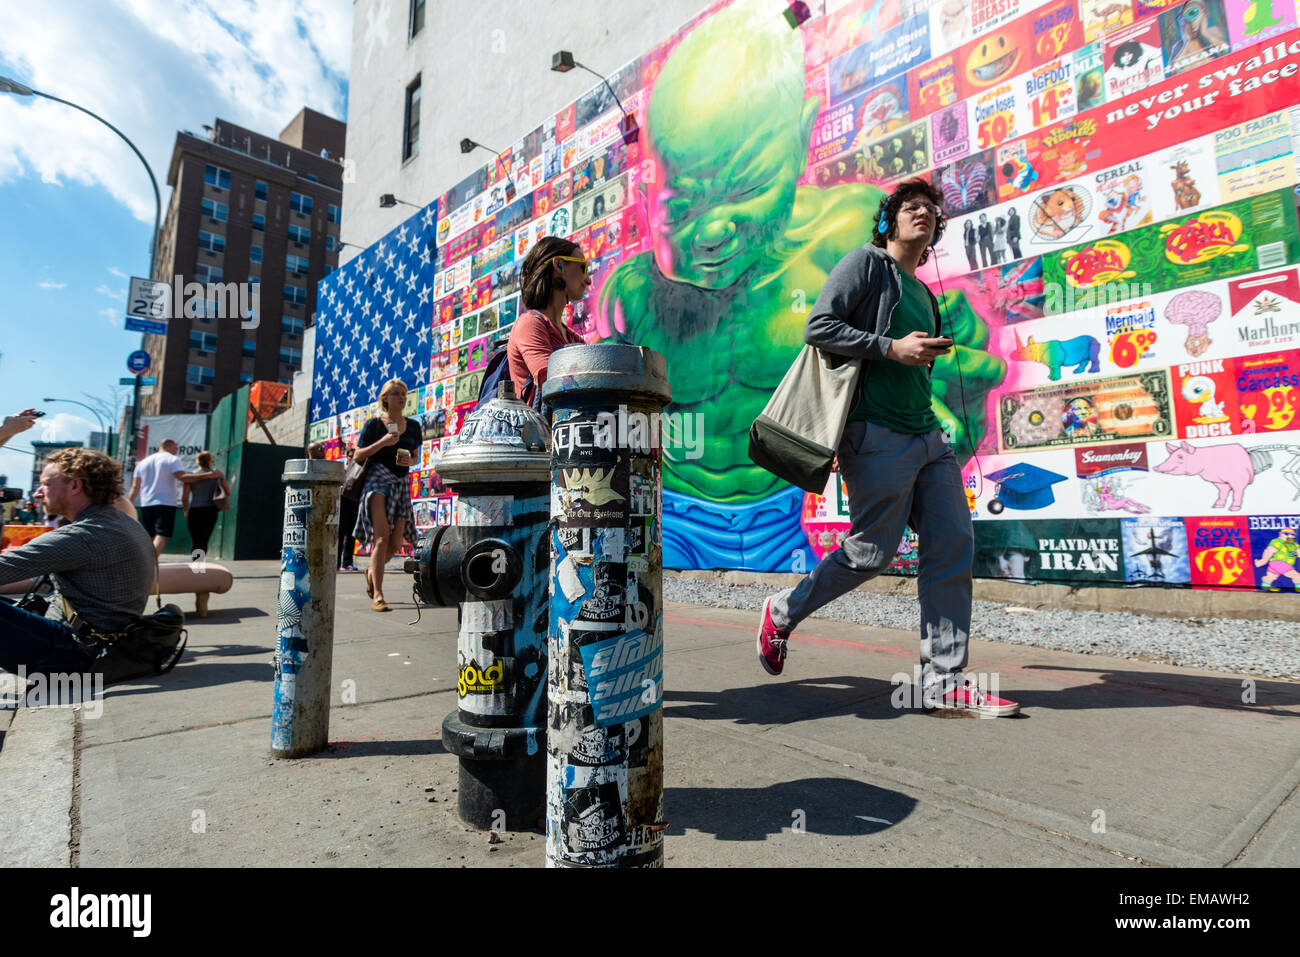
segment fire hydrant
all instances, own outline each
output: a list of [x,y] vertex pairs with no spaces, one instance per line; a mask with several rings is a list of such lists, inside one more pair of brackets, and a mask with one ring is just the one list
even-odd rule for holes
[[545,812],[549,542],[544,534],[549,520],[550,430],[540,415],[514,398],[511,383],[500,384],[498,395],[468,417],[435,466],[445,483],[457,492],[456,525],[440,527],[421,539],[405,570],[413,574],[416,598],[441,608],[458,605],[457,710],[447,715],[441,727],[444,747],[459,757],[458,811],[463,822],[480,829],[523,830],[537,827]]

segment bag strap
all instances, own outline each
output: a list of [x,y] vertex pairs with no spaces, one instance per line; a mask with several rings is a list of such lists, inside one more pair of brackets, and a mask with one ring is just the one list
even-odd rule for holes
[[156,603],[158,611],[162,609],[160,585],[160,568],[158,555],[155,552],[155,587]]

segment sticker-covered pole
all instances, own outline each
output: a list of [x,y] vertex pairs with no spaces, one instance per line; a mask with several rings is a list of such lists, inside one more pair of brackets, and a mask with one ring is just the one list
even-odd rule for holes
[[284,516],[277,623],[277,643],[274,658],[274,694],[271,731],[271,753],[276,758],[292,758],[321,751],[328,742],[339,502],[339,496],[344,470],[341,462],[306,459],[287,460],[282,478],[285,483]]
[[547,866],[630,867],[663,865],[662,645],[661,411],[670,398],[664,356],[651,350],[630,345],[602,344],[566,347],[552,354],[542,397],[552,404],[551,593],[548,638]]

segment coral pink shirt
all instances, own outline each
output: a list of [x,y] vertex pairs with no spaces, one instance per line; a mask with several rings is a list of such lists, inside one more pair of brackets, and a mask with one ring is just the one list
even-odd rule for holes
[[[532,402],[534,391],[544,386],[547,375],[547,363],[552,352],[559,347],[570,344],[582,344],[585,340],[567,327],[557,328],[544,314],[535,310],[528,310],[519,316],[511,329],[507,349],[510,376],[515,388],[516,397],[527,404]],[[534,382],[524,395],[525,384],[530,376]]]

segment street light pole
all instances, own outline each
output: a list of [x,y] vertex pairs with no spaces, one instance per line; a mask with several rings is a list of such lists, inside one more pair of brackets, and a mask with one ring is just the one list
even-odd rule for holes
[[[94,112],[68,100],[37,90],[8,77],[0,76],[0,93],[11,93],[22,96],[39,96],[69,106],[90,116],[109,128],[129,146],[144,166],[149,176],[155,197],[155,222],[150,244],[150,266],[146,277],[152,279],[161,219],[161,196],[157,180],[145,157],[130,139],[114,125]],[[140,385],[137,373],[133,390],[130,436],[130,444],[134,444],[139,414]]]
[[101,413],[93,407],[85,403],[74,400],[47,397],[42,400],[45,403],[61,402],[71,404],[75,404],[89,410],[95,415],[100,427],[101,433],[106,435],[106,448],[111,448],[112,430],[111,426],[106,427]]

